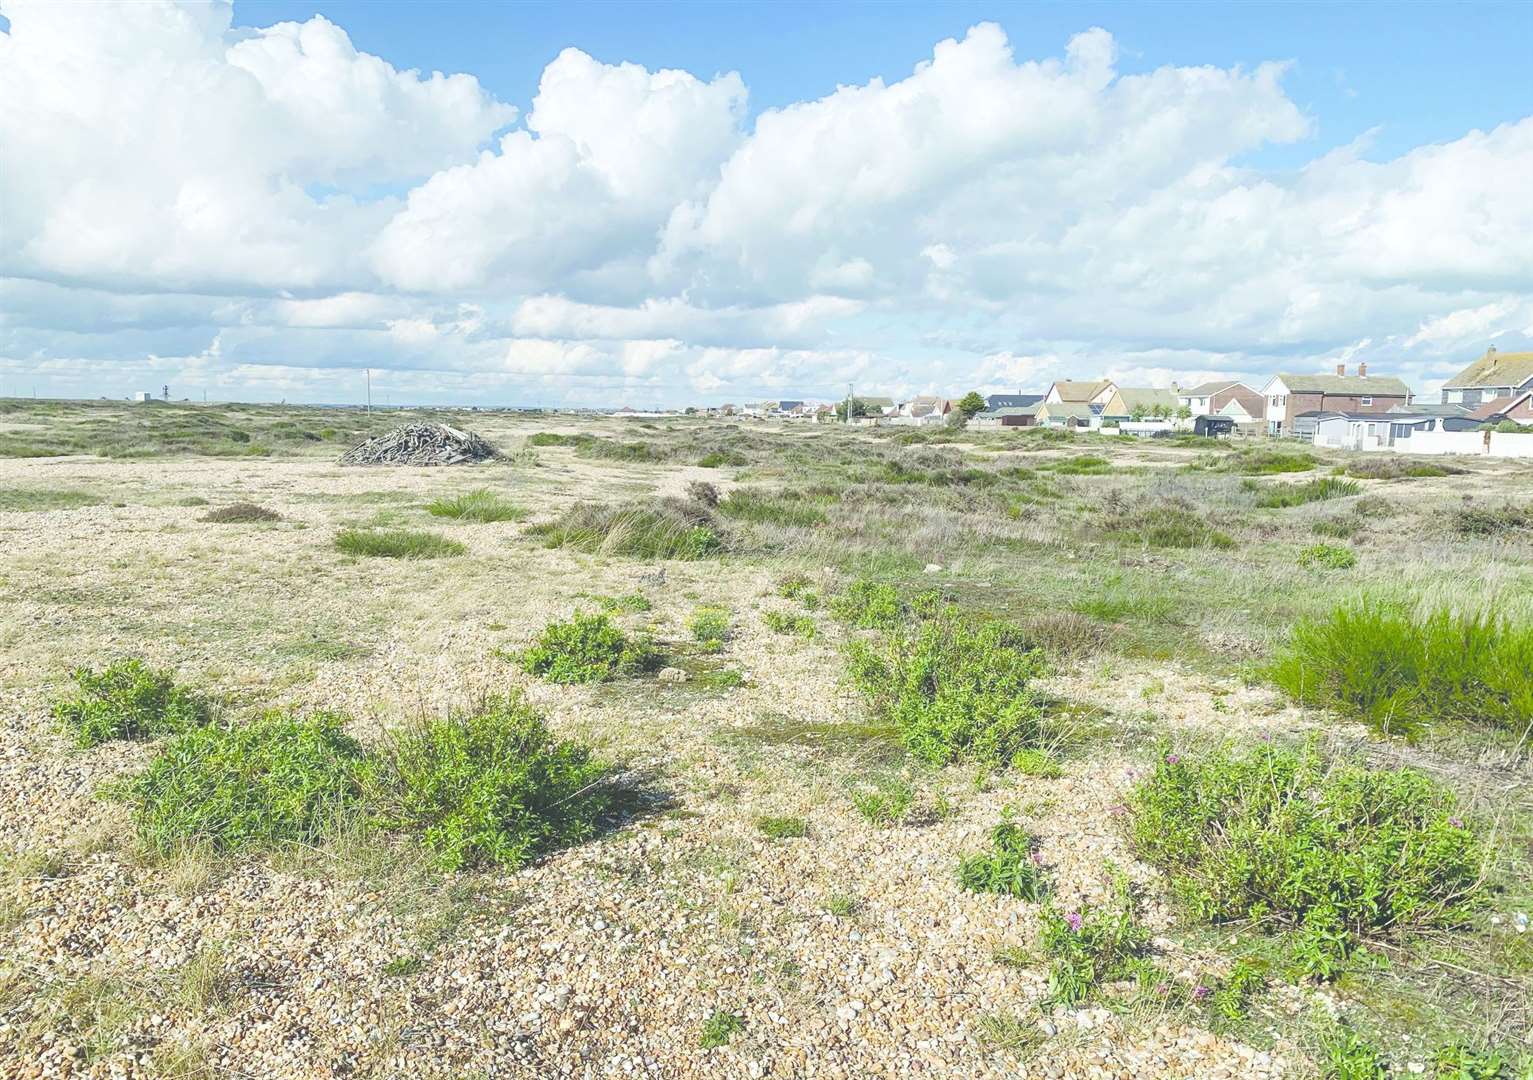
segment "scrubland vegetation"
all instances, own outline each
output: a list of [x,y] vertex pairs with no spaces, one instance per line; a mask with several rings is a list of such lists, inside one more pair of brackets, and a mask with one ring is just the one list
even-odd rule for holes
[[[935,1075],[1144,1075],[1525,1077],[1533,1067],[1530,792],[1533,712],[1533,474],[1514,462],[1391,464],[1266,442],[1128,441],[1051,431],[878,430],[474,416],[504,456],[473,468],[338,471],[324,460],[386,425],[355,411],[4,404],[0,522],[7,536],[0,675],[16,701],[0,756],[0,1073],[21,1061],[67,1076],[299,1073],[549,1075],[651,1055],[660,1075],[888,1075],[917,1063]],[[179,463],[255,453],[266,461]]]

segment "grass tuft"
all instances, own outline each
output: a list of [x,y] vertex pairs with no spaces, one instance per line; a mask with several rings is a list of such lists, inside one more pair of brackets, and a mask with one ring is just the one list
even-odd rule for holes
[[528,513],[522,508],[504,499],[490,489],[480,489],[449,498],[440,498],[428,503],[426,509],[434,516],[481,523],[488,523],[523,520]]
[[618,506],[580,504],[570,508],[557,521],[531,527],[527,533],[541,538],[548,547],[567,547],[590,553],[650,559],[670,559],[693,560],[705,558],[722,550],[723,541],[707,509],[699,504],[662,500],[659,504]]
[[442,535],[424,531],[394,530],[343,529],[335,535],[334,546],[344,553],[356,556],[414,559],[428,559],[464,555],[467,550],[465,545]]
[[1287,508],[1359,494],[1362,489],[1356,482],[1331,476],[1317,478],[1301,484],[1280,483],[1257,489],[1256,506],[1263,508]]
[[1350,569],[1356,565],[1357,557],[1354,551],[1350,548],[1324,543],[1317,543],[1301,549],[1298,559],[1299,565],[1307,568],[1330,569]]

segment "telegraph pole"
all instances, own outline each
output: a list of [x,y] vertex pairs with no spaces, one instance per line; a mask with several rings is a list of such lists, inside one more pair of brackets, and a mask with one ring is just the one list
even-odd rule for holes
[[853,420],[854,401],[853,388],[853,383],[848,382],[848,391],[846,405],[846,422],[849,426]]
[[367,413],[371,414],[371,400],[370,377],[370,368],[366,369],[367,391]]

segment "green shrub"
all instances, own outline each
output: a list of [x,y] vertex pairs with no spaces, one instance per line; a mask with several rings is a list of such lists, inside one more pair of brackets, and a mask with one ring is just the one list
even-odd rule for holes
[[246,502],[241,502],[211,510],[200,519],[204,522],[213,523],[264,523],[282,520],[280,514],[265,507]]
[[466,545],[436,533],[407,530],[383,530],[343,529],[335,535],[334,546],[344,553],[359,556],[416,559],[428,559],[464,555],[467,550]]
[[1358,494],[1362,489],[1356,482],[1326,475],[1300,484],[1281,483],[1258,489],[1256,505],[1262,508],[1286,508]]
[[585,552],[650,559],[670,559],[693,560],[705,558],[722,550],[723,542],[706,508],[694,503],[663,500],[655,505],[615,506],[580,504],[567,509],[557,521],[531,527],[527,534],[542,538],[548,547],[569,547]]
[[493,698],[473,711],[425,721],[390,739],[369,776],[368,794],[383,825],[419,833],[441,868],[452,871],[477,866],[521,867],[540,854],[593,836],[598,821],[612,806],[607,767],[592,760],[586,747],[554,738],[539,715],[518,697]]
[[697,462],[698,466],[708,468],[715,468],[727,466],[743,466],[749,463],[749,459],[745,455],[733,450],[717,449],[704,454]]
[[803,573],[793,572],[779,579],[774,588],[775,595],[785,599],[797,599],[801,594],[810,589],[812,583],[809,577]]
[[774,610],[763,613],[763,623],[775,633],[785,635],[796,635],[811,641],[817,634],[817,625],[813,617],[806,615],[797,615],[787,612]]
[[959,863],[958,877],[961,887],[968,891],[998,893],[1033,902],[1041,900],[1045,889],[1044,874],[1035,854],[1036,842],[1024,829],[1013,822],[1008,813],[990,832],[990,851],[963,856]]
[[807,824],[802,818],[783,816],[762,816],[757,819],[757,828],[764,835],[773,839],[801,838],[807,835]]
[[1429,721],[1451,721],[1487,726],[1521,734],[1533,723],[1533,626],[1515,624],[1490,616],[1460,615],[1444,610],[1419,619],[1378,602],[1338,606],[1327,616],[1300,623],[1267,673],[1274,683],[1298,703],[1328,709],[1366,721],[1381,732],[1414,735]]
[[1313,454],[1300,451],[1254,450],[1242,451],[1216,462],[1216,467],[1246,475],[1266,475],[1308,471],[1320,463]]
[[1104,984],[1129,977],[1135,972],[1136,964],[1148,950],[1151,935],[1136,920],[1127,887],[1120,882],[1113,904],[1105,909],[1086,906],[1074,911],[1060,912],[1052,904],[1046,905],[1041,914],[1040,945],[1050,961],[1049,980],[1049,999],[1062,1005],[1075,1006],[1090,1000]]
[[721,1047],[729,1043],[732,1037],[744,1029],[744,1023],[741,1017],[723,1010],[718,1010],[713,1013],[704,1024],[699,1045],[704,1049],[711,1049]]
[[1323,1080],[1386,1080],[1389,1074],[1383,1057],[1376,1048],[1347,1027],[1337,1024],[1321,1036],[1322,1072]]
[[615,612],[620,611],[632,613],[642,613],[652,611],[653,603],[641,593],[635,592],[618,596],[599,596],[593,597],[603,612]]
[[1378,769],[1326,759],[1314,745],[1296,749],[1266,745],[1242,754],[1216,750],[1193,761],[1168,753],[1130,795],[1132,841],[1139,856],[1167,873],[1173,893],[1198,918],[1215,923],[1241,919],[1299,932],[1296,957],[1306,973],[1327,977],[1362,941],[1462,923],[1482,898],[1486,850],[1463,820],[1452,793],[1424,774],[1410,769]]
[[708,651],[715,652],[722,649],[729,636],[730,628],[730,616],[728,611],[717,608],[704,607],[696,610],[690,620],[689,625],[693,638]]
[[184,732],[209,723],[210,713],[207,703],[194,693],[176,685],[170,673],[149,669],[141,660],[132,658],[115,661],[98,673],[84,666],[71,671],[75,692],[54,702],[52,710],[56,720],[73,735],[77,745],[83,748],[118,739],[142,739]]
[[1036,748],[1025,748],[1017,751],[1011,757],[1010,766],[1023,775],[1045,779],[1057,778],[1063,775],[1063,771],[1050,753],[1045,750]]
[[887,633],[877,646],[858,640],[849,647],[849,668],[854,685],[866,696],[876,713],[897,728],[906,747],[919,757],[939,765],[961,758],[1003,762],[1021,749],[1038,746],[1046,733],[1039,697],[1028,684],[1043,668],[1043,658],[1022,629],[1008,622],[978,622],[958,614],[946,614],[921,623],[917,629]]
[[1533,507],[1506,505],[1499,508],[1468,506],[1458,509],[1454,516],[1452,524],[1453,531],[1462,536],[1486,538],[1533,529]]
[[439,498],[427,504],[427,511],[434,516],[484,523],[522,520],[528,512],[487,489],[480,489],[449,498]]
[[1347,464],[1341,472],[1346,476],[1362,479],[1428,478],[1462,474],[1464,469],[1439,463],[1412,461],[1393,456],[1380,455]]
[[537,432],[528,437],[526,445],[534,447],[568,447],[579,448],[596,442],[596,437],[587,433],[573,434],[568,434],[549,432]]
[[[1433,1055],[1433,1076],[1439,1080],[1514,1080],[1513,1062],[1505,1053],[1492,1049],[1477,1049],[1462,1042],[1449,1042],[1437,1048]],[[1525,1070],[1521,1075],[1525,1079],[1529,1074]]]
[[737,488],[718,503],[717,510],[724,516],[748,522],[785,526],[808,527],[826,524],[827,518],[822,509],[805,501],[803,497],[789,492],[769,492],[755,488]]
[[871,788],[864,788],[853,791],[851,797],[854,806],[867,822],[877,827],[889,827],[904,819],[914,800],[914,790],[909,784],[897,779],[884,779]]
[[342,732],[344,718],[323,712],[302,718],[275,711],[246,726],[231,729],[209,726],[192,730],[166,743],[144,773],[124,785],[123,793],[134,802],[137,827],[145,842],[158,851],[170,851],[188,844],[206,843],[216,850],[230,851],[285,842],[316,843],[338,823],[361,809],[358,768],[364,758],[361,746]]
[[1349,569],[1357,564],[1357,556],[1350,548],[1322,543],[1318,543],[1302,548],[1298,559],[1299,565],[1309,568],[1332,569]]
[[905,618],[906,609],[893,585],[862,579],[852,583],[844,592],[831,601],[830,610],[836,618],[855,627],[867,629],[886,629],[896,626]]
[[659,666],[661,657],[648,640],[643,638],[630,639],[603,614],[576,613],[569,621],[552,623],[546,626],[535,643],[522,654],[522,665],[526,671],[554,683],[575,684],[605,681],[621,675],[637,674]]

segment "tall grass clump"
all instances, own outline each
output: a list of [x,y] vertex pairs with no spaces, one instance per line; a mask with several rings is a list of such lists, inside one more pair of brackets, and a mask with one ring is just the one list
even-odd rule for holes
[[1349,569],[1357,564],[1357,555],[1352,549],[1342,546],[1323,543],[1315,543],[1302,549],[1298,558],[1298,564],[1306,568],[1329,569]]
[[420,722],[390,739],[379,753],[366,783],[370,806],[384,827],[417,833],[441,869],[452,871],[483,866],[518,868],[542,853],[590,838],[613,803],[608,767],[593,760],[586,746],[554,738],[540,715],[518,697],[497,697],[473,710]]
[[702,559],[719,552],[723,546],[722,538],[705,506],[671,500],[663,500],[657,504],[620,506],[579,504],[568,509],[556,521],[532,527],[528,534],[540,537],[548,547],[567,547],[591,553],[650,559]]
[[629,638],[603,614],[576,613],[569,621],[551,623],[544,629],[535,643],[522,654],[521,661],[525,670],[550,682],[562,684],[579,684],[610,680],[621,675],[637,674],[658,667],[661,657],[646,638]]
[[1022,628],[1004,621],[979,622],[958,612],[940,612],[915,627],[886,632],[878,644],[858,640],[849,645],[848,664],[853,682],[881,718],[895,726],[908,750],[926,761],[942,765],[961,758],[1003,763],[1019,750],[1039,746],[1047,736],[1042,706],[1031,682],[1043,670],[1043,658]]
[[364,759],[362,747],[342,731],[342,717],[322,712],[304,717],[278,712],[268,714],[246,727],[204,727],[188,732],[166,744],[144,773],[125,784],[121,792],[135,803],[135,818],[142,839],[155,850],[171,851],[189,844],[208,844],[216,850],[230,851],[285,842],[313,843],[361,809],[362,796],[357,769]]
[[111,740],[150,738],[189,731],[210,722],[210,707],[200,696],[176,684],[170,673],[149,668],[141,659],[129,658],[112,662],[99,672],[82,666],[69,673],[74,683],[73,692],[54,701],[52,709],[54,718],[72,735],[78,747],[86,748]]
[[1243,753],[1216,750],[1196,758],[1167,753],[1130,795],[1131,836],[1138,855],[1167,873],[1173,893],[1196,917],[1214,923],[1246,919],[1297,932],[1294,954],[1304,972],[1327,978],[1362,943],[1427,929],[1460,926],[1484,896],[1485,847],[1462,818],[1453,793],[1426,775],[1412,769],[1376,769],[1326,758],[1313,744],[1298,748],[1264,745]]
[[1466,506],[1457,510],[1452,520],[1452,530],[1462,537],[1487,538],[1533,530],[1533,506],[1517,506],[1509,503],[1499,508],[1476,506]]
[[527,512],[488,489],[480,489],[449,498],[439,498],[427,504],[427,511],[434,516],[483,523],[518,521],[526,517]]
[[1301,484],[1280,483],[1258,489],[1256,497],[1256,506],[1263,508],[1285,508],[1359,494],[1361,490],[1360,485],[1354,481],[1327,475]]
[[1234,539],[1188,505],[1173,501],[1162,501],[1137,506],[1111,509],[1103,517],[1103,531],[1114,539],[1153,548],[1172,549],[1208,548],[1226,550],[1235,547]]
[[569,434],[550,432],[536,432],[528,437],[526,445],[533,447],[570,447],[577,448],[596,442],[596,436],[587,433]]
[[1309,471],[1319,463],[1319,459],[1310,453],[1302,451],[1270,450],[1259,449],[1239,452],[1214,463],[1215,467],[1245,475],[1268,475]]
[[783,492],[770,492],[757,488],[737,488],[717,504],[718,512],[727,517],[748,522],[784,526],[807,527],[826,524],[827,518],[823,510],[798,496]]
[[425,531],[354,529],[339,530],[334,539],[334,546],[341,552],[356,556],[413,559],[428,559],[463,555],[468,550],[464,544],[439,534]]
[[1384,733],[1415,735],[1431,722],[1449,721],[1504,730],[1520,736],[1533,725],[1533,627],[1485,615],[1459,615],[1443,609],[1419,618],[1384,603],[1366,601],[1337,607],[1327,615],[1300,623],[1268,672],[1273,682],[1296,702],[1360,719]]

